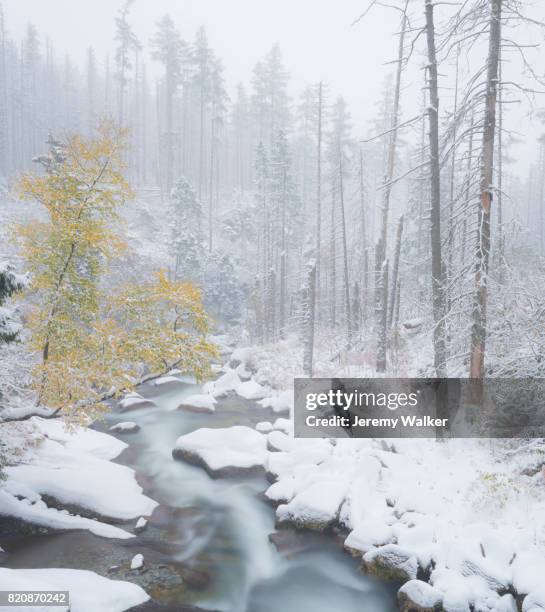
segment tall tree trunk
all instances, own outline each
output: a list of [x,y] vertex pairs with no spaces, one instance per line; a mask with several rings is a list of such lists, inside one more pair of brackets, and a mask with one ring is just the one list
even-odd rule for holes
[[501,86],[502,76],[501,49],[500,53],[498,70],[499,72],[498,95],[498,168],[497,176],[498,180],[498,257],[499,279],[500,284],[503,284],[504,280],[505,249],[503,225],[503,195],[502,191],[503,187],[503,118],[502,95],[502,84]]
[[[389,283],[388,276],[388,260],[385,260],[380,267],[379,274],[380,279],[378,287],[381,294],[380,306],[378,314],[379,324],[379,332],[377,352],[377,359],[376,368],[377,372],[382,373],[386,372],[387,345],[388,335],[387,317],[388,303],[388,287]],[[380,252],[377,252],[377,270],[379,262]]]
[[344,189],[342,155],[342,149],[339,152],[339,184],[340,194],[341,216],[343,251],[344,288],[345,310],[346,321],[348,338],[350,338],[352,331],[352,325],[350,307],[350,291],[349,282],[348,259],[348,254],[346,228],[345,212]]
[[399,219],[397,231],[392,275],[391,292],[391,299],[389,300],[388,321],[388,328],[393,327],[394,311],[396,306],[398,281],[399,275],[399,267],[401,247],[404,219],[403,214]]
[[430,227],[431,253],[431,272],[434,325],[433,343],[434,347],[434,366],[438,377],[444,377],[446,372],[445,321],[444,286],[444,270],[442,261],[441,238],[441,223],[439,139],[439,108],[437,67],[433,5],[432,0],[425,0],[426,34],[427,40],[430,101],[428,106],[431,194]]
[[391,120],[391,130],[388,150],[387,165],[382,192],[383,192],[381,223],[381,238],[378,243],[381,249],[379,255],[381,268],[386,257],[387,247],[388,220],[389,214],[393,175],[394,175],[397,138],[397,127],[399,119],[399,110],[401,79],[403,65],[404,43],[407,25],[407,10],[408,0],[406,0],[403,13],[401,29],[399,41],[394,98]]
[[489,44],[488,49],[485,105],[483,129],[481,177],[480,186],[480,204],[478,218],[478,236],[476,254],[475,277],[475,288],[471,342],[470,377],[482,380],[484,376],[484,369],[486,340],[489,257],[490,253],[490,224],[494,159],[494,142],[496,127],[496,113],[499,55],[501,40],[501,20],[502,0],[490,0]]
[[321,272],[320,268],[321,254],[321,192],[322,138],[323,93],[323,82],[318,83],[318,118],[317,141],[317,156],[316,179],[316,258],[315,262],[316,268],[315,274],[316,298],[318,317],[320,312],[320,276]]
[[314,334],[315,322],[316,275],[316,264],[315,260],[310,260],[306,267],[305,292],[304,340],[303,368],[305,375],[311,377],[313,373]]
[[173,100],[173,89],[171,83],[171,77],[167,74],[166,85],[166,130],[167,157],[166,180],[166,186],[167,192],[169,195],[173,184],[173,144],[172,140],[173,122],[172,112]]

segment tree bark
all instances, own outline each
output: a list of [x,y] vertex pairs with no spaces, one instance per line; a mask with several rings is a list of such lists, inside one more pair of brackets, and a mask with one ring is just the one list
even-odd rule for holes
[[482,380],[484,376],[484,368],[486,344],[487,311],[488,289],[488,279],[490,248],[490,222],[492,199],[494,156],[494,142],[496,127],[496,112],[499,54],[501,39],[501,18],[502,0],[490,0],[490,14],[485,105],[483,128],[481,177],[480,184],[480,204],[478,216],[477,241],[475,273],[475,289],[473,311],[473,321],[471,337],[470,377]]
[[431,186],[430,235],[431,247],[431,272],[434,325],[433,341],[434,351],[434,366],[438,377],[444,377],[446,372],[445,321],[444,286],[444,271],[442,259],[441,238],[441,221],[439,139],[439,113],[438,80],[433,7],[432,0],[425,0],[426,33],[428,56],[428,69],[430,100],[427,111],[429,123],[430,174]]

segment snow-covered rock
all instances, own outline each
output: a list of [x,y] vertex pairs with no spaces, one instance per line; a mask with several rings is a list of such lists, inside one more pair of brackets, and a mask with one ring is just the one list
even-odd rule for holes
[[144,563],[144,558],[142,554],[138,553],[131,559],[130,565],[130,569],[133,570],[141,569],[143,567]]
[[217,380],[206,383],[203,387],[203,393],[211,394],[215,397],[223,397],[234,392],[240,385],[242,381],[236,372],[230,368],[225,373],[220,376]]
[[270,451],[291,451],[297,443],[297,442],[293,437],[288,435],[282,431],[278,430],[274,430],[269,433],[267,437],[267,446]]
[[347,483],[341,480],[324,480],[311,485],[295,495],[289,503],[277,507],[277,519],[279,524],[292,524],[299,528],[304,528],[321,531],[329,527],[337,520],[340,507],[344,499],[347,489]]
[[274,395],[266,397],[258,402],[262,407],[271,409],[275,412],[289,412],[293,410],[293,392],[289,391],[281,391],[283,392],[278,392]]
[[267,396],[271,391],[254,380],[252,379],[241,383],[236,387],[236,393],[243,398],[251,400],[255,400],[263,398]]
[[416,556],[409,550],[403,548],[395,544],[389,544],[371,550],[364,554],[363,559],[363,566],[368,573],[382,579],[403,582],[417,578],[418,562]]
[[139,517],[135,525],[134,529],[135,533],[139,533],[145,530],[148,524],[148,520],[144,517]]
[[153,382],[154,386],[160,386],[172,384],[182,384],[184,383],[180,379],[175,376],[170,375],[166,375],[156,379]]
[[118,405],[123,413],[124,412],[140,408],[147,408],[152,407],[157,405],[151,399],[147,399],[135,392],[133,392],[126,395],[123,399],[119,400]]
[[[20,591],[24,590],[69,591],[70,607],[40,608],[28,608],[34,610],[38,609],[77,612],[120,612],[139,605],[150,599],[146,592],[138,585],[123,581],[111,580],[98,575],[92,571],[72,569],[16,569],[0,568],[0,590]],[[22,610],[27,608],[16,608]]]
[[124,422],[120,422],[116,424],[109,428],[109,431],[120,433],[135,433],[140,430],[140,426],[136,423],[132,421],[126,421]]
[[185,397],[176,409],[187,410],[192,412],[211,413],[215,411],[216,399],[210,394],[196,394]]
[[267,421],[263,421],[258,423],[257,423],[255,427],[256,430],[262,433],[268,433],[272,431],[273,429],[273,424]]
[[401,612],[437,612],[441,610],[443,597],[442,593],[424,581],[418,580],[409,580],[399,589],[397,598]]
[[202,428],[179,437],[173,450],[173,456],[205,468],[210,475],[217,477],[252,474],[263,472],[267,456],[266,437],[252,428],[241,426],[234,426],[226,429],[216,429]]

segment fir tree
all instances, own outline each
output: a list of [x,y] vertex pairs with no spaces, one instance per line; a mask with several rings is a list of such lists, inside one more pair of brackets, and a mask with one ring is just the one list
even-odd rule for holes
[[21,325],[15,321],[13,309],[6,304],[7,300],[17,293],[23,290],[28,285],[28,279],[25,275],[17,274],[13,265],[8,261],[0,262],[0,345],[17,340],[21,329]]
[[171,249],[175,262],[175,279],[198,281],[201,280],[204,254],[202,220],[202,205],[190,183],[184,178],[180,178],[172,190],[170,201],[172,215],[171,220]]

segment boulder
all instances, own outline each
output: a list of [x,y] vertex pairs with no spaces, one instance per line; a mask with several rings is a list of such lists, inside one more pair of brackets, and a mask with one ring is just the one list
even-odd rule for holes
[[400,612],[439,612],[442,608],[443,597],[442,593],[424,581],[414,579],[407,582],[399,589],[397,596]]
[[363,559],[363,565],[366,572],[381,579],[391,581],[402,582],[406,582],[417,578],[418,566],[418,562],[416,556],[410,551],[400,546],[393,544],[386,545],[373,549],[364,554]]

